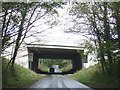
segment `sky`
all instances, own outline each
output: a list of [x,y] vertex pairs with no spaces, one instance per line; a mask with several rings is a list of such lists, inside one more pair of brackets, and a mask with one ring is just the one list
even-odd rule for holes
[[[57,9],[58,13],[58,15],[54,15],[54,17],[57,21],[59,23],[54,26],[55,27],[49,28],[50,26],[46,24],[43,24],[43,22],[45,19],[44,17],[42,20],[38,20],[35,24],[36,27],[31,30],[33,31],[29,33],[34,33],[35,31],[39,32],[41,30],[45,30],[45,31],[39,34],[33,34],[33,36],[25,40],[26,44],[27,43],[34,42],[34,43],[32,44],[42,44],[55,45],[59,45],[74,46],[78,46],[85,41],[83,40],[86,39],[86,38],[79,34],[67,33],[66,33],[63,31],[67,29],[74,24],[73,23],[72,21],[71,23],[72,18],[74,18],[74,17],[69,15],[69,10],[71,5],[69,2],[68,4],[63,6],[65,8],[59,8]],[[48,20],[51,18],[47,18]],[[37,42],[35,42],[33,41],[36,41],[37,39]]]
[[[74,23],[70,21],[74,18],[74,16],[70,16],[69,14],[70,6],[72,4],[68,4],[63,7],[65,8],[60,8],[56,9],[58,10],[58,15],[54,15],[54,17],[47,18],[43,18],[37,21],[37,22],[33,25],[37,27],[32,28],[32,30],[26,34],[29,35],[27,36],[32,35],[31,37],[25,39],[25,43],[30,44],[38,44],[55,45],[72,46],[81,46],[79,47],[83,46],[80,44],[83,44],[86,39],[86,37],[85,37],[81,34],[65,33],[64,30],[65,30],[72,26],[73,24]],[[25,44],[21,45],[20,51],[19,49],[18,55],[16,62],[17,63],[23,66],[28,67],[28,58],[27,54],[28,56],[27,48],[23,46],[26,46],[26,44],[24,45]],[[50,22],[54,22],[54,20],[52,21],[53,18],[57,20],[58,24],[55,24],[55,26],[51,28],[48,27],[51,27],[47,24],[43,23],[44,21],[45,23],[46,19],[50,21]],[[9,48],[8,51],[12,51],[13,48]],[[11,57],[11,55],[7,56],[8,59],[12,58]],[[91,56],[87,58],[90,59],[95,57]],[[42,31],[45,31],[41,33],[38,33]],[[92,62],[91,62],[92,64],[94,63]]]
[[[83,44],[86,39],[82,34],[65,33],[64,30],[65,30],[72,26],[73,24],[74,23],[70,21],[75,17],[69,15],[69,11],[71,7],[70,5],[71,5],[69,2],[68,4],[63,6],[63,8],[59,8],[57,9],[58,13],[58,15],[55,14],[54,17],[48,17],[50,18],[46,17],[41,19],[34,23],[34,25],[35,27],[31,29],[31,31],[27,33],[27,36],[31,35],[33,35],[28,38],[25,38],[24,42],[23,43],[20,48],[20,52],[19,52],[20,54],[22,49],[22,52],[24,54],[26,55],[26,52],[24,53],[23,52],[27,50],[26,49],[27,45],[25,44],[39,44],[52,45],[56,45],[71,46],[75,46],[84,47],[80,44]],[[54,18],[58,24],[55,24],[52,28],[48,28],[51,26],[42,22],[46,22],[46,20],[48,20],[52,23],[54,22]],[[14,45],[12,46],[5,51],[10,52],[7,54],[11,54],[11,53],[13,50]],[[38,33],[42,31],[43,31],[42,33]],[[8,56],[10,58],[11,56],[12,55]],[[19,55],[22,56],[24,55]],[[5,55],[6,57],[6,54]]]

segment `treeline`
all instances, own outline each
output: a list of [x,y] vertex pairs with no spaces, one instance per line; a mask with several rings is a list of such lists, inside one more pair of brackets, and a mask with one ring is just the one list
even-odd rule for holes
[[[102,69],[103,73],[107,73],[111,75],[117,72],[118,72],[118,70],[120,62],[120,2],[98,2],[84,3],[80,3],[76,2],[72,4],[72,9],[70,10],[70,14],[77,17],[72,21],[74,22],[74,26],[66,32],[86,33],[87,33],[86,37],[88,37],[93,41],[94,41],[96,47],[97,53],[97,58],[100,63],[101,63],[102,67]],[[84,26],[86,27],[83,27]],[[84,28],[81,28],[82,27]],[[91,36],[93,37],[90,37]]]

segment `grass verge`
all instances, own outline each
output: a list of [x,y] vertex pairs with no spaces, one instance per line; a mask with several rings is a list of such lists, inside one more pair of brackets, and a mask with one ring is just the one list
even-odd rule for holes
[[69,65],[66,65],[66,67],[62,67],[61,70],[63,72],[68,71],[72,69],[72,65],[71,64],[67,64]]
[[41,76],[28,69],[25,68],[17,64],[14,64],[14,74],[12,74],[13,72],[12,70],[12,73],[9,67],[7,70],[6,66],[7,68],[8,60],[4,58],[2,58],[2,84],[3,88],[10,87],[20,88],[18,87],[22,88],[20,87],[24,88],[22,87],[26,88],[30,86],[35,82],[40,79],[44,77],[42,76]]
[[87,85],[91,87],[92,88],[118,88],[118,75],[112,76],[111,76],[107,74],[103,74],[100,69],[100,66],[96,65],[90,67],[89,68],[83,69],[79,71],[72,75],[69,76],[74,79]]

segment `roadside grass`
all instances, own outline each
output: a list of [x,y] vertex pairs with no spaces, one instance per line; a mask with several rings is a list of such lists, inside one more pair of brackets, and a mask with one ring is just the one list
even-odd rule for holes
[[70,71],[68,70],[72,69],[72,65],[70,64],[66,65],[68,66],[63,67],[59,70],[63,71],[61,72]]
[[97,64],[95,65],[85,69],[83,69],[79,71],[72,75],[69,76],[74,79],[87,85],[91,87],[92,88],[118,88],[118,75],[112,76],[111,76],[107,74],[103,74],[101,70],[100,71],[100,66]]
[[49,70],[49,68],[43,63],[44,64],[41,64],[37,67],[42,71],[48,72]]
[[30,70],[23,67],[17,64],[14,64],[14,72],[9,69],[11,68],[7,68],[8,60],[4,58],[2,58],[2,82],[3,88],[10,87],[21,87],[19,88],[23,87],[21,88],[25,87],[26,88],[30,86],[38,80],[44,77],[44,76],[39,75]]

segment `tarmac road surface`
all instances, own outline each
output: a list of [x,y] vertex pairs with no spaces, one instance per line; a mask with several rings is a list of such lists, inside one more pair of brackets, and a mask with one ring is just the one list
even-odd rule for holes
[[47,77],[41,80],[40,80],[30,87],[31,88],[66,88],[68,90],[72,90],[76,88],[78,88],[80,90],[94,90],[85,85],[77,81],[72,79],[69,77],[65,75],[48,75]]

